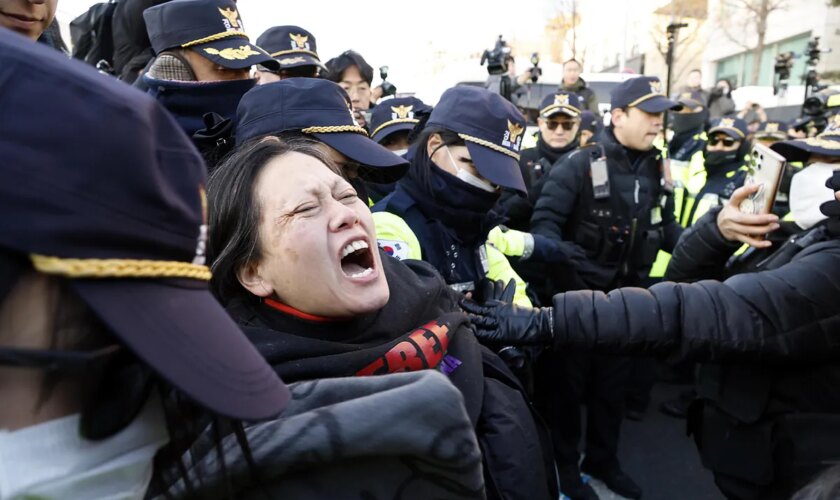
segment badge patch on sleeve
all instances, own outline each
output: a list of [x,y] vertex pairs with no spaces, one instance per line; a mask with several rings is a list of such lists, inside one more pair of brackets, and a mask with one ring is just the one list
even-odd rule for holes
[[409,247],[404,241],[398,240],[379,239],[378,242],[379,247],[389,255],[399,260],[406,260],[409,256]]

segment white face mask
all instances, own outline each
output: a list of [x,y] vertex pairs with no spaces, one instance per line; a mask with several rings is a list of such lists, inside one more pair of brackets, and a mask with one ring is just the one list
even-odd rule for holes
[[809,229],[822,220],[827,218],[820,210],[820,206],[823,202],[834,200],[834,191],[825,186],[826,180],[831,177],[834,170],[840,167],[836,164],[818,163],[812,163],[801,170],[792,177],[790,191],[790,210],[797,225],[803,229]]
[[0,430],[0,499],[17,498],[74,499],[92,498],[114,500],[143,499],[152,476],[154,455],[169,439],[159,398],[154,396],[149,398],[140,414],[124,429],[110,438],[95,442],[88,441],[79,436],[79,414],[65,417],[10,432]]
[[401,157],[405,155],[408,151],[408,150],[406,147],[405,149],[395,150],[391,151],[395,154]]
[[466,183],[490,193],[495,193],[497,189],[492,183],[476,176],[464,169],[460,167],[451,154],[449,147],[445,146],[449,158],[456,170],[456,177]]

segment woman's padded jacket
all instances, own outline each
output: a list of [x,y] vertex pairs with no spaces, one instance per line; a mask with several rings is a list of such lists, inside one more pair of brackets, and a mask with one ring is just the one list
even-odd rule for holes
[[[669,355],[674,358],[698,361],[741,361],[777,365],[803,365],[840,360],[840,240],[835,232],[830,239],[807,247],[778,269],[737,275],[722,282],[709,280],[692,283],[660,283],[648,289],[626,288],[610,292],[576,291],[554,296],[555,348],[562,349],[577,346],[627,354]],[[728,252],[716,224],[717,209],[706,215],[684,234],[674,253],[669,275],[673,277],[691,270],[691,262],[703,261],[724,268],[719,258]],[[680,268],[682,259],[691,259],[685,267]]]

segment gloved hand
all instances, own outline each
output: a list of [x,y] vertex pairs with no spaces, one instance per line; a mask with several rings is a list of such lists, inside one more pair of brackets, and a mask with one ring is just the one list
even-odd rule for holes
[[508,303],[512,303],[514,299],[516,291],[516,282],[512,279],[506,284],[501,280],[492,280],[488,278],[481,278],[472,297],[473,301],[479,303],[483,303],[492,300]]
[[476,336],[483,341],[507,345],[550,345],[554,337],[554,321],[552,308],[533,308],[523,307],[497,300],[490,300],[480,304],[465,298],[460,301],[461,308],[467,313],[476,329]]
[[534,249],[531,260],[538,262],[543,262],[551,264],[556,264],[574,261],[582,261],[587,259],[585,251],[577,245],[571,242],[559,241],[537,234],[532,235]]
[[493,228],[488,235],[487,241],[507,256],[514,257],[519,257],[523,259],[530,257],[534,250],[534,238],[531,234],[515,230],[510,229],[502,225]]

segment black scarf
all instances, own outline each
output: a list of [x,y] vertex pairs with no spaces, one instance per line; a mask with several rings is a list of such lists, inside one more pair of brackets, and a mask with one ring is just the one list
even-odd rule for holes
[[207,128],[203,118],[205,114],[213,112],[224,118],[235,120],[237,107],[242,96],[257,84],[251,79],[226,81],[202,82],[187,82],[153,79],[145,74],[143,78],[149,89],[148,93],[157,99],[175,118],[183,130],[191,137],[198,131]]
[[[428,218],[454,230],[460,240],[465,243],[483,242],[490,230],[502,221],[503,217],[493,210],[500,196],[499,192],[491,193],[470,185],[464,182],[440,168],[423,153],[414,154],[415,162],[421,163],[412,166],[407,175],[398,183],[416,202],[422,213]],[[419,171],[425,169],[427,173],[427,179],[419,179]]]
[[577,148],[579,144],[579,138],[578,134],[567,146],[560,148],[555,148],[546,143],[540,134],[538,137],[537,147],[541,158],[545,158],[553,165],[565,154]]
[[345,320],[331,321],[306,320],[296,314],[281,311],[256,298],[234,300],[228,306],[228,311],[240,325],[247,336],[285,382],[359,375],[374,375],[392,372],[437,368],[446,373],[464,395],[471,418],[477,417],[480,408],[483,383],[480,347],[470,329],[467,316],[459,310],[454,294],[430,265],[421,261],[401,262],[382,254],[383,269],[390,288],[390,298],[387,304],[377,312]]

